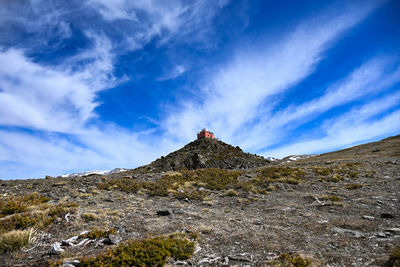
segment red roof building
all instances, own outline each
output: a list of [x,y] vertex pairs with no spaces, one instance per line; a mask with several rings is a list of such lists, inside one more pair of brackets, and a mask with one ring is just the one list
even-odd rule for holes
[[197,138],[198,140],[207,138],[211,139],[215,139],[214,133],[209,131],[205,128],[203,129],[202,130],[202,131],[197,134]]

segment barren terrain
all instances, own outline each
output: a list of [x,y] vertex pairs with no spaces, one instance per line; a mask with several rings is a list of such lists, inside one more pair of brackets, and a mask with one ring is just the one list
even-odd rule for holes
[[[107,176],[95,175],[84,177],[0,181],[1,200],[5,203],[11,197],[28,195],[34,192],[49,199],[30,205],[22,210],[0,215],[0,234],[14,229],[23,230],[30,226],[36,230],[35,239],[22,249],[2,252],[0,266],[34,266],[53,265],[77,266],[103,252],[117,247],[129,240],[141,240],[176,233],[189,234],[195,246],[189,257],[164,257],[167,265],[221,266],[295,266],[341,266],[382,266],[388,261],[391,251],[400,245],[400,135],[380,141],[344,150],[288,162],[284,160],[267,163],[260,167],[229,170],[218,168],[189,170],[185,169],[153,173],[151,168],[141,168]],[[62,242],[83,232],[97,229],[112,232],[90,238],[83,235],[69,245]],[[18,214],[33,218],[35,213],[38,221],[48,219],[48,223],[15,224]],[[54,242],[60,242],[62,251],[50,251]],[[50,212],[53,206],[60,212]],[[88,240],[79,245],[79,240]]]

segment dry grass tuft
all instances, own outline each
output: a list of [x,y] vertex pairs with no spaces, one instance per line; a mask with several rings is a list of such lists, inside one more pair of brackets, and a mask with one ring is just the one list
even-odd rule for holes
[[46,197],[42,196],[37,193],[33,193],[31,194],[20,196],[11,196],[5,197],[0,199],[0,217],[23,212],[27,210],[29,206],[36,205],[38,205],[45,202],[48,202],[50,199]]
[[36,231],[33,227],[29,229],[25,230],[14,230],[0,235],[0,253],[5,253],[14,251],[18,250],[35,241],[36,237]]

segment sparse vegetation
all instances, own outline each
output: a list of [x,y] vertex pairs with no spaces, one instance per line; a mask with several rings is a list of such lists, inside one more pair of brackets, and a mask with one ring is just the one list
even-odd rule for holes
[[277,189],[270,184],[273,183],[278,183],[297,184],[301,182],[306,173],[303,169],[299,168],[281,167],[269,167],[258,170],[257,176],[247,181],[239,181],[238,177],[243,173],[240,171],[236,171],[212,168],[187,171],[184,171],[178,174],[169,174],[165,175],[160,179],[154,182],[136,182],[129,178],[120,178],[113,180],[103,182],[99,184],[99,188],[109,190],[114,189],[118,189],[125,192],[135,193],[141,190],[152,196],[158,196],[165,197],[170,195],[178,199],[203,200],[208,194],[200,188],[211,190],[225,191],[227,196],[238,196],[237,190],[241,190],[258,194],[268,194],[268,191],[273,191]]
[[349,190],[355,190],[363,187],[363,186],[362,184],[354,183],[353,184],[349,184],[345,185],[345,188]]
[[322,200],[336,202],[341,202],[343,199],[341,197],[332,195],[323,195],[325,196],[321,196],[320,199]]
[[16,230],[5,233],[0,235],[0,253],[5,253],[15,251],[20,249],[31,243],[35,240],[36,234],[36,232],[33,227],[29,229],[25,230]]
[[397,246],[392,252],[390,256],[388,261],[385,263],[385,267],[400,267],[400,246]]
[[46,197],[42,196],[37,193],[32,193],[32,194],[20,196],[11,196],[5,197],[0,199],[0,217],[17,213],[20,213],[26,211],[29,206],[36,205],[46,202],[48,202],[50,199]]
[[294,184],[298,184],[304,180],[302,180],[306,174],[305,170],[300,168],[290,167],[272,166],[274,167],[268,167],[258,170],[258,175],[250,180],[251,184],[265,190],[271,188],[269,187],[271,183],[281,183]]
[[238,196],[238,192],[233,189],[230,189],[224,193],[224,196],[229,196],[233,197]]
[[23,230],[32,227],[43,228],[49,225],[54,222],[57,218],[61,218],[68,213],[74,213],[77,206],[77,204],[73,203],[60,203],[56,205],[47,205],[45,209],[33,210],[28,212],[20,213],[16,213],[8,216],[4,218],[0,218],[0,233],[3,233],[14,230]]
[[81,215],[81,216],[86,222],[95,221],[99,219],[99,218],[96,214],[92,213],[84,213],[82,214]]
[[96,229],[98,228],[88,231],[90,232],[82,236],[83,238],[96,239],[109,236],[109,235],[114,234],[117,232],[115,229],[107,229],[109,230],[101,229]]
[[193,241],[189,239],[191,237],[186,234],[171,234],[171,235],[145,239],[141,240],[131,240],[121,244],[115,248],[92,258],[85,258],[81,260],[83,266],[163,266],[166,262],[167,256],[175,259],[176,260],[185,260],[190,258],[194,251],[195,245]]
[[333,169],[328,167],[324,167],[318,166],[319,167],[314,167],[313,170],[315,174],[325,176],[332,174],[333,170]]
[[292,254],[284,253],[286,254],[281,254],[278,258],[278,259],[273,262],[273,266],[290,267],[304,267],[309,266],[311,265],[311,261],[309,259],[305,259],[299,255],[297,254]]

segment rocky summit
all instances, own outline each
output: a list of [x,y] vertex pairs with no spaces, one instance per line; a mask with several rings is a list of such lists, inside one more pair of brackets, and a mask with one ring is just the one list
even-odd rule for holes
[[235,147],[216,139],[211,139],[206,138],[193,141],[178,150],[156,160],[150,164],[139,168],[152,172],[156,171],[183,170],[191,170],[205,168],[238,169],[244,169],[262,166],[270,163],[270,161],[261,156],[243,152],[241,148],[237,146]]
[[41,179],[0,181],[0,266],[242,266],[400,266],[400,135],[384,140],[326,154],[274,161],[270,162],[260,157],[242,152],[240,148],[231,146],[217,140],[200,140],[190,143],[183,148],[146,166],[117,173],[64,177],[48,177]]

